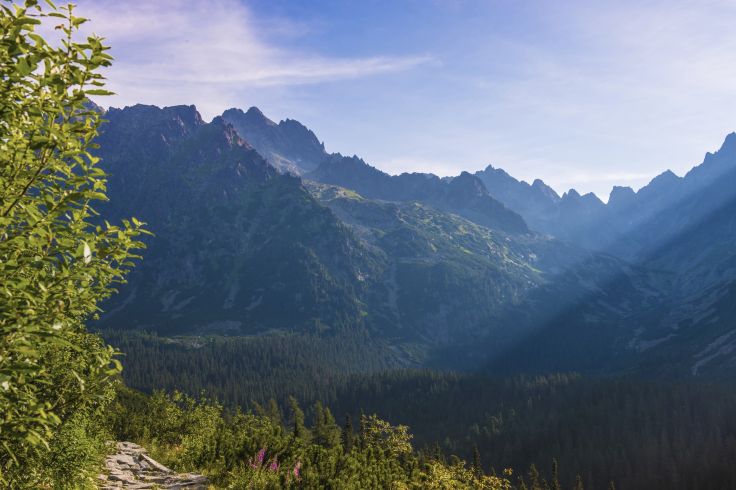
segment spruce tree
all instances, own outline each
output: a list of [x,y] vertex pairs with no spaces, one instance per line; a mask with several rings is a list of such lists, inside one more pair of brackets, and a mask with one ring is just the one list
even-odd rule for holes
[[339,446],[341,443],[341,432],[329,408],[324,406],[322,415],[323,427],[323,433],[324,445],[329,448],[333,448]]
[[583,481],[581,475],[578,474],[576,477],[576,484],[575,482],[574,490],[584,490],[584,486]]
[[343,447],[345,453],[349,453],[352,449],[354,442],[354,437],[352,421],[350,414],[346,414],[345,419],[345,423],[342,430],[341,436],[341,440]]
[[293,437],[296,439],[301,439],[305,437],[306,433],[304,422],[304,414],[298,404],[297,400],[293,397],[289,397],[289,402],[292,418]]
[[267,412],[268,417],[274,422],[274,424],[278,426],[282,424],[282,416],[281,411],[278,404],[274,398],[270,398],[269,401]]
[[542,490],[542,486],[541,484],[539,472],[535,465],[531,463],[528,476],[529,476],[530,486],[531,490]]
[[552,479],[551,486],[552,490],[561,490],[561,485],[559,479],[559,473],[558,462],[556,458],[552,462]]
[[477,477],[482,476],[483,472],[480,454],[477,444],[473,445],[473,454],[472,467],[473,471]]
[[314,422],[312,430],[315,443],[321,445],[326,445],[326,434],[324,416],[324,412],[323,407],[320,401],[317,401],[314,406]]
[[366,446],[366,432],[365,419],[365,415],[361,409],[361,412],[359,422],[359,435],[358,433],[359,441],[359,447],[364,450]]

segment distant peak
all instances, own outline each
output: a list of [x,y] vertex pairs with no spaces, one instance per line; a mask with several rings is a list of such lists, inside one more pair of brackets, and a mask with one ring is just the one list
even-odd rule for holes
[[252,106],[246,111],[246,115],[248,115],[252,117],[261,117],[265,118],[265,116],[261,110],[257,107],[256,106]]
[[562,195],[563,199],[570,199],[574,198],[577,199],[581,197],[579,193],[573,188],[572,188]]
[[633,192],[632,188],[628,186],[613,186],[611,194],[612,193],[624,193],[624,194]]
[[490,163],[481,173],[496,175],[504,177],[508,177],[512,178],[504,169],[500,168],[493,167]]
[[275,125],[277,124],[267,118],[259,108],[255,106],[252,106],[245,112],[238,108],[232,108],[225,111],[223,115],[226,119],[233,118],[246,121],[251,124],[260,125]]
[[729,152],[727,151],[732,151],[736,150],[736,132],[731,132],[733,133],[728,134],[725,139],[719,151],[719,152],[724,151]]
[[631,187],[623,186],[614,186],[609,194],[608,205],[614,207],[623,205],[627,205],[633,202],[635,198],[636,193]]
[[252,122],[256,122],[258,123],[272,125],[277,125],[273,121],[266,117],[260,109],[255,106],[251,106],[245,113],[245,117]]
[[651,183],[668,183],[678,181],[682,179],[672,171],[668,169],[657,176],[653,179]]
[[553,201],[557,201],[561,198],[554,189],[549,186],[543,181],[537,178],[532,182],[531,188],[536,192],[540,194]]
[[132,106],[127,106],[122,109],[110,108],[106,113],[110,115],[120,115],[130,117],[141,120],[156,121],[171,119],[178,120],[182,125],[191,129],[205,123],[194,105],[186,105],[168,106],[162,108],[154,105],[136,104]]
[[596,204],[604,204],[596,194],[592,192],[589,192],[581,196],[582,200]]
[[488,192],[485,186],[477,176],[463,170],[459,175],[451,180],[450,183],[451,188],[456,189],[462,189],[466,192],[478,195],[487,195]]
[[202,124],[203,122],[200,114],[194,105],[179,105],[177,106],[165,107],[163,112],[170,112],[175,114],[180,117],[185,119],[190,122],[196,124]]

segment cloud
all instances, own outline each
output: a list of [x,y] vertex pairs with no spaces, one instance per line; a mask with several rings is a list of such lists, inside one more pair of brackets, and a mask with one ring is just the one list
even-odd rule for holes
[[[418,19],[406,2],[386,2],[385,18],[335,17],[328,10],[305,22],[300,18],[263,18],[239,0],[163,0],[135,2],[128,0],[81,0],[81,14],[92,18],[91,28],[107,37],[117,61],[109,72],[110,87],[120,95],[98,102],[118,106],[140,102],[165,105],[194,103],[207,118],[231,106],[259,105],[271,118],[293,117],[313,128],[332,150],[359,155],[388,172],[427,171],[448,175],[493,164],[524,180],[541,178],[562,192],[573,186],[605,197],[613,184],[639,186],[668,167],[680,175],[701,161],[704,151],[718,149],[724,135],[735,128],[736,80],[736,3],[731,0],[550,0],[546,2],[451,2],[439,0],[422,5],[423,16]],[[358,50],[362,55],[338,57],[309,47],[314,42],[334,42],[342,53]],[[394,56],[393,45],[409,50],[410,56]],[[365,55],[367,46],[385,47]],[[340,22],[342,29],[331,29],[329,22]],[[426,52],[442,57],[440,65]]]
[[193,1],[161,0],[154,2],[135,2],[104,0],[84,0],[79,7],[79,14],[92,19],[85,29],[104,36],[112,47],[112,53],[116,60],[107,74],[110,89],[119,94],[103,102],[109,105],[124,105],[140,102],[160,104],[195,103],[206,116],[211,116],[238,102],[242,91],[249,89],[330,82],[408,70],[431,61],[430,57],[422,55],[397,57],[385,55],[353,58],[330,57],[307,51],[287,50],[267,41],[263,31],[283,37],[305,35],[309,30],[289,20],[259,22],[245,4],[236,0]]

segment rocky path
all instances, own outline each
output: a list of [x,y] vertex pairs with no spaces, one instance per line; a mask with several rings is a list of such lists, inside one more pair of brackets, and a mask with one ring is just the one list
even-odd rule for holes
[[205,490],[209,487],[207,477],[195,474],[179,474],[160,464],[147,455],[144,447],[128,442],[117,442],[117,453],[108,456],[106,460],[106,473],[100,475],[100,488],[104,490],[121,489],[164,489]]

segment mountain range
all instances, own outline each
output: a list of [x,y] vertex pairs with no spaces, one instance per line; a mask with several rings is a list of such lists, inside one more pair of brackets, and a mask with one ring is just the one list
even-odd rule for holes
[[401,362],[503,372],[572,370],[595,373],[634,372],[645,375],[732,377],[736,360],[736,246],[736,135],[729,135],[721,148],[682,178],[666,171],[640,190],[615,187],[606,205],[593,194],[581,195],[572,189],[561,196],[539,179],[528,185],[495,167],[446,179],[423,173],[388,175],[355,156],[328,153],[315,134],[296,120],[272,122],[259,109],[230,109],[206,123],[191,105],[163,108],[140,105],[107,111],[98,141],[108,177],[109,203],[101,211],[105,217],[137,216],[153,230],[144,259],[119,294],[107,304],[99,326],[151,330],[164,334],[266,335],[272,333],[335,335],[361,331],[379,339]]

